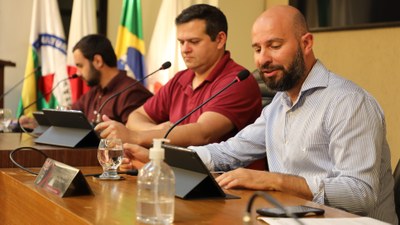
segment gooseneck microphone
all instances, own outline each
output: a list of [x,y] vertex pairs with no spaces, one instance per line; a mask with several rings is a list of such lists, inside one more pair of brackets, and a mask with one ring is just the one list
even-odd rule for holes
[[112,99],[124,92],[128,89],[132,87],[137,85],[140,81],[141,82],[146,79],[150,76],[161,70],[163,70],[168,69],[171,65],[172,64],[168,61],[164,63],[163,63],[160,68],[147,75],[141,79],[140,80],[136,80],[135,82],[121,90],[107,98],[100,106],[97,111],[95,124],[96,123],[97,124],[101,122],[101,112],[105,105]]
[[28,78],[35,74],[35,73],[41,69],[41,66],[37,66],[39,67],[33,68],[35,69],[31,72],[27,74],[13,86],[7,91],[3,93],[0,97],[0,100],[4,98],[5,97],[19,85],[23,82]]
[[166,139],[171,131],[179,124],[184,120],[194,113],[194,112],[198,110],[207,103],[234,84],[243,80],[247,78],[250,74],[250,73],[247,69],[240,71],[233,81],[232,81],[227,85],[219,91],[210,97],[201,104],[195,108],[183,117],[176,122],[169,128],[164,137],[164,139]]
[[[57,82],[55,86],[48,92],[43,95],[44,97],[50,94],[63,82],[70,79],[74,79],[78,77],[78,75],[74,74],[69,77],[63,79]],[[23,114],[25,110],[34,104],[40,99],[38,97],[37,99],[23,108],[21,112],[21,116]]]

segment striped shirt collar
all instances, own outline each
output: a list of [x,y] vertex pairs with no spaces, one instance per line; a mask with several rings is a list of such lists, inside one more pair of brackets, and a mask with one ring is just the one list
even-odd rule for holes
[[327,68],[326,68],[318,59],[307,76],[307,77],[303,83],[298,98],[295,103],[292,104],[290,98],[286,92],[282,92],[281,98],[281,102],[289,107],[292,107],[296,105],[302,97],[303,96],[305,95],[307,91],[319,88],[325,88],[328,86],[329,80],[329,72]]
[[318,60],[317,60],[307,77],[302,86],[300,93],[302,93],[315,88],[324,88],[328,86],[329,80],[329,72],[325,66]]

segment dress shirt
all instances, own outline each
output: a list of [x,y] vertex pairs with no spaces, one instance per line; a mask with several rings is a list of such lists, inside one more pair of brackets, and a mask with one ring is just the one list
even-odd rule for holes
[[286,92],[278,92],[270,105],[264,108],[261,115],[253,124],[246,127],[234,137],[225,142],[194,148],[210,170],[229,170],[245,166],[251,161],[267,155],[270,172],[296,175],[304,178],[313,194],[315,202],[346,210],[352,213],[375,218],[394,224],[398,224],[395,212],[393,190],[394,182],[391,170],[390,151],[386,138],[385,118],[382,110],[374,98],[364,90],[348,80],[342,78],[327,70],[320,61],[317,61],[302,86],[298,99],[292,104]]

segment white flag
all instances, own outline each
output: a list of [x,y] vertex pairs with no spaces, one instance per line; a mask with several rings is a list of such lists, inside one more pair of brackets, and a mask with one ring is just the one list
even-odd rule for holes
[[[28,57],[25,74],[29,74],[36,70],[36,76],[25,80],[23,86],[21,97],[21,101],[18,114],[22,113],[23,107],[26,114],[45,108],[53,108],[58,105],[69,105],[71,101],[70,94],[70,87],[67,80],[66,59],[66,43],[57,0],[34,0],[33,5],[30,38],[30,43],[28,51]],[[36,100],[36,104],[32,105],[33,104]]]
[[[96,10],[95,0],[74,0],[73,4],[68,41],[67,61],[68,67],[68,74],[71,75],[76,73],[76,69],[73,57],[72,49],[81,38],[87,35],[97,33]],[[81,79],[75,79],[70,81],[71,87],[72,101],[74,102],[84,93],[90,89]]]
[[182,10],[193,4],[204,3],[217,6],[217,0],[163,0],[159,12],[154,29],[149,47],[149,49],[146,60],[147,64],[147,71],[153,71],[159,68],[165,61],[170,61],[172,65],[170,69],[160,71],[156,74],[152,75],[148,80],[148,87],[150,91],[155,92],[179,71],[187,68],[181,56],[176,31],[175,18],[180,14]]

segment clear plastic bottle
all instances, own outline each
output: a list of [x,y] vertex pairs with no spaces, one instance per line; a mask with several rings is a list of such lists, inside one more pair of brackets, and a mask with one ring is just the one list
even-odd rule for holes
[[137,200],[136,217],[138,221],[148,224],[171,224],[174,219],[175,182],[175,177],[172,170],[164,161],[164,150],[161,146],[162,142],[168,140],[162,139],[153,139],[153,146],[150,150],[149,154],[150,162],[143,166],[139,171],[137,181]]

